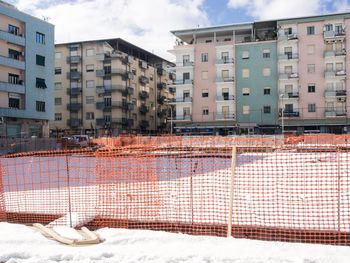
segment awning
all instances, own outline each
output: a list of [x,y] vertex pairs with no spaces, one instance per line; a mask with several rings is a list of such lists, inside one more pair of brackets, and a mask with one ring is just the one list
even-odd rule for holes
[[47,87],[46,82],[45,84],[45,79],[37,78],[36,79],[36,87],[39,88],[46,89]]

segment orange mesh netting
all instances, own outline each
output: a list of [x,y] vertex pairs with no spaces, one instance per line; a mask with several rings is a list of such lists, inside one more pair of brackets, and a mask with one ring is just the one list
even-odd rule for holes
[[117,227],[162,230],[204,235],[230,236],[258,239],[348,245],[350,238],[350,211],[349,146],[347,136],[323,135],[282,138],[200,137],[126,137],[102,139],[98,142],[107,147],[95,151],[79,150],[23,153],[0,157],[1,167],[0,188],[0,219],[11,222],[28,223],[38,222],[56,224],[87,225],[93,228],[104,227]]

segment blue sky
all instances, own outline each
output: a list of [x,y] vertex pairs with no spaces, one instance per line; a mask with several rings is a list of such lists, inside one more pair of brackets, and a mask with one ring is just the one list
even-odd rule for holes
[[96,39],[120,37],[172,61],[172,56],[168,51],[174,46],[175,38],[169,31],[173,30],[227,24],[292,17],[296,17],[337,12],[350,12],[350,0],[7,0],[21,10],[39,18],[48,17],[50,23],[55,24],[55,42],[57,43]]

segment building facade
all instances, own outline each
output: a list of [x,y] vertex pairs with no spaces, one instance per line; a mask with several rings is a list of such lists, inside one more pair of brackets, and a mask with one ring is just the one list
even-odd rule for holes
[[265,21],[216,27],[171,31],[177,38],[175,48],[170,52],[176,55],[176,91],[174,104],[176,108],[176,130],[180,133],[190,132],[215,134],[246,133],[278,133],[282,131],[299,133],[310,132],[328,132],[341,133],[349,131],[349,104],[347,88],[350,82],[347,69],[349,65],[349,38],[350,31],[346,29],[350,23],[350,13]]
[[54,50],[54,26],[44,21],[28,15],[18,10],[13,6],[0,1],[0,134],[5,137],[28,137],[32,136],[45,137],[49,136],[49,128],[48,121],[53,118],[53,76],[54,62],[53,58]]
[[107,39],[61,44],[56,45],[55,60],[55,93],[54,97],[55,107],[55,120],[50,123],[51,132],[53,136],[58,136],[78,134],[87,134],[93,136],[108,136],[117,135],[123,132],[134,132],[146,134],[167,130],[167,121],[169,110],[166,102],[173,95],[166,87],[172,77],[170,73],[171,63],[152,54],[121,39]]

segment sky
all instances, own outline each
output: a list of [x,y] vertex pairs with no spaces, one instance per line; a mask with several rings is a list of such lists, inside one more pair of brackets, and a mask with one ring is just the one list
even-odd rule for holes
[[14,5],[20,10],[42,19],[47,18],[49,22],[55,25],[55,43],[72,42],[76,41],[120,37],[151,52],[166,59],[173,61],[174,57],[168,52],[174,46],[175,38],[169,31],[174,30],[245,22],[312,15],[339,12],[350,12],[350,0],[4,0]]

